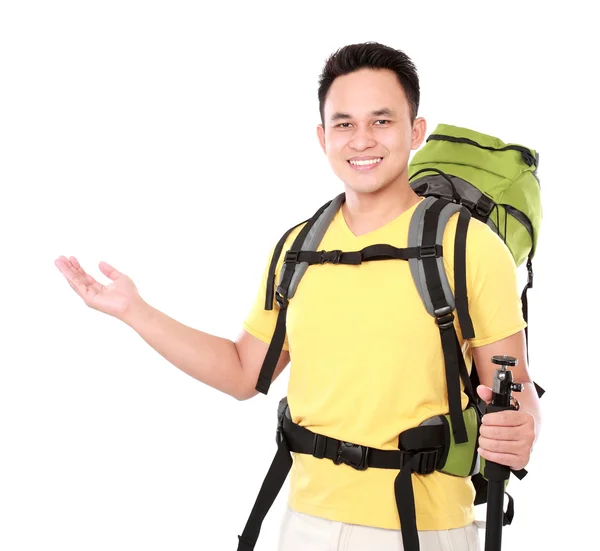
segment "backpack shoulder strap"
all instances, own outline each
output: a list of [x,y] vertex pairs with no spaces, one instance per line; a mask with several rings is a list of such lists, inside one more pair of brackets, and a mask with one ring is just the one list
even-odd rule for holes
[[283,347],[286,331],[287,304],[294,295],[298,285],[308,266],[307,262],[294,263],[294,257],[297,257],[299,251],[304,250],[315,251],[319,245],[327,229],[345,198],[345,194],[340,194],[332,200],[323,205],[306,223],[294,240],[285,257],[278,284],[273,293],[275,274],[275,268],[286,240],[295,227],[289,230],[280,240],[274,251],[269,270],[267,286],[265,309],[272,309],[273,296],[279,307],[279,312],[274,333],[257,381],[256,390],[264,394],[268,393],[276,366]]
[[276,274],[276,267],[278,262],[284,245],[287,239],[294,229],[310,221],[309,218],[287,230],[277,243],[272,255],[268,272],[265,297],[265,310],[272,310],[273,308],[274,293]]
[[346,195],[343,192],[319,209],[300,233],[286,254],[286,260],[290,260],[290,262],[285,261],[281,271],[279,283],[276,292],[285,293],[288,300],[293,297],[300,281],[308,267],[308,262],[293,262],[295,256],[300,250],[305,251],[316,251],[322,240],[324,235],[344,200]]
[[[455,283],[455,294],[453,294],[445,271],[443,257],[436,258],[437,270],[443,296],[438,289],[430,289],[427,284],[424,261],[418,258],[409,259],[410,269],[418,291],[429,314],[435,317],[432,294],[437,292],[439,299],[444,299],[446,303],[452,310],[456,308],[462,333],[464,338],[474,338],[474,331],[468,309],[468,304],[466,284],[466,238],[471,216],[469,210],[457,204],[446,201],[438,206],[438,221],[434,239],[432,234],[428,239],[430,243],[425,242],[424,230],[426,214],[439,200],[433,197],[426,197],[414,212],[409,230],[408,247],[425,246],[429,244],[442,245],[445,229],[450,218],[459,211],[460,214],[456,229],[454,259]],[[432,273],[433,283],[437,278]]]
[[466,321],[466,325],[472,327],[468,313],[466,289],[466,233],[470,216],[464,214],[462,221],[457,226],[458,248],[455,239],[455,272],[458,266],[458,278],[459,282],[456,299],[449,284],[444,265],[443,255],[438,257],[433,251],[442,246],[444,233],[450,217],[460,211],[465,210],[462,206],[444,199],[426,197],[416,209],[410,222],[408,243],[408,247],[420,247],[426,251],[431,248],[432,255],[422,254],[420,258],[408,259],[413,279],[427,311],[434,318],[439,329],[444,357],[451,423],[456,443],[462,443],[468,440],[462,412],[460,393],[460,378],[464,381],[466,391],[471,402],[477,403],[469,378],[454,326],[454,312],[457,302],[460,306],[460,314]]

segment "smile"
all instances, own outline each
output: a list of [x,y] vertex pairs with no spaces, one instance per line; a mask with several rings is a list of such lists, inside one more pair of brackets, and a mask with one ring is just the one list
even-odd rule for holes
[[349,160],[348,162],[353,169],[361,171],[371,170],[377,166],[382,160],[382,158],[375,158],[377,159],[359,160]]

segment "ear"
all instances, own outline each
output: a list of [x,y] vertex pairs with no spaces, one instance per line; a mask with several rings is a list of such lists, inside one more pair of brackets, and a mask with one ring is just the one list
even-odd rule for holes
[[413,124],[411,146],[411,150],[417,150],[421,145],[425,137],[427,128],[426,122],[424,118],[420,117],[416,118]]
[[324,127],[322,123],[317,126],[317,134],[321,148],[326,155],[325,134]]

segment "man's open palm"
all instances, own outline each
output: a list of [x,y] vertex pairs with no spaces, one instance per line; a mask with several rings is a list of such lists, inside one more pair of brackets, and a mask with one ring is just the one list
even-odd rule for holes
[[75,257],[67,258],[61,255],[54,263],[77,294],[81,297],[87,306],[118,318],[122,317],[140,297],[136,287],[132,280],[105,262],[99,262],[99,270],[113,282],[107,285],[103,285],[97,281],[89,274],[85,272]]

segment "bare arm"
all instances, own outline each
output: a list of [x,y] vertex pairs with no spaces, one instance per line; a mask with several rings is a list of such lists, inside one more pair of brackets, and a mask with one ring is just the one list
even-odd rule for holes
[[[140,302],[129,314],[123,317],[123,321],[132,328],[154,349],[169,362],[195,379],[239,400],[249,399],[257,394],[255,387],[261,367],[269,346],[243,329],[235,342],[191,328],[175,320],[144,302]],[[289,352],[282,351],[272,380],[277,378],[289,362]]]
[[[121,320],[132,328],[153,348],[168,361],[190,376],[239,400],[245,400],[257,394],[255,386],[269,346],[243,330],[235,342],[194,329],[181,323],[152,307],[141,298],[133,281],[129,277],[102,260],[99,265],[100,271],[113,282],[108,285],[103,285],[87,274],[75,257],[60,256],[54,263],[72,288],[83,300],[87,306]],[[289,352],[282,351],[274,373],[273,380],[280,374],[289,362]]]

